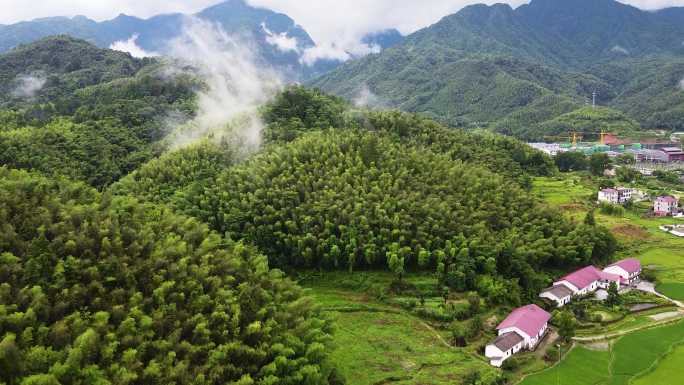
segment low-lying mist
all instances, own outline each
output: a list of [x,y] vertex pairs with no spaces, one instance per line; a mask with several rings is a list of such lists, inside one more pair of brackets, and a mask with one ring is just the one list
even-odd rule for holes
[[191,67],[204,84],[197,94],[197,114],[191,121],[180,125],[174,124],[178,119],[169,118],[171,131],[168,137],[170,149],[178,149],[206,138],[217,141],[228,141],[238,146],[241,152],[248,153],[257,149],[261,142],[261,135],[263,124],[258,114],[257,108],[266,102],[282,88],[282,83],[275,71],[259,64],[253,49],[247,41],[227,34],[220,26],[194,18],[188,18],[185,23],[182,35],[170,44],[169,55],[174,62],[168,70],[171,75],[182,67]]

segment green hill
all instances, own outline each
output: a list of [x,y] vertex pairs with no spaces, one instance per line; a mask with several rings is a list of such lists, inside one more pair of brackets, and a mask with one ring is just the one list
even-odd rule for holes
[[610,0],[535,0],[514,10],[508,5],[473,5],[407,37],[404,42],[381,53],[350,62],[310,83],[314,87],[351,99],[369,89],[384,105],[424,114],[454,126],[487,128],[526,139],[538,139],[552,133],[544,123],[582,107],[595,91],[598,104],[619,110],[645,128],[682,129],[682,67],[680,63],[684,50],[683,14],[674,9],[655,12],[647,12]]
[[254,383],[258,382],[328,384],[325,347],[331,327],[302,295],[302,290],[280,272],[269,269],[266,259],[251,248],[225,239],[194,220],[177,215],[164,208],[141,204],[128,197],[113,198],[81,184],[62,179],[54,180],[0,167],[0,323],[2,330],[0,341],[0,381],[9,384],[111,384],[115,383],[196,384]]

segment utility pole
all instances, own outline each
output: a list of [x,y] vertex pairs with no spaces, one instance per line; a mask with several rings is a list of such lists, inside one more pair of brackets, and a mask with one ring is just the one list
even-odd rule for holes
[[557,385],[560,385],[560,369],[561,355],[561,346],[562,345],[558,344],[556,346],[558,349],[558,363],[556,367],[557,377]]

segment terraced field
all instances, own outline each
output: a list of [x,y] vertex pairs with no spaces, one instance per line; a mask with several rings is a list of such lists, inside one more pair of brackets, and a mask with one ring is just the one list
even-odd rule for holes
[[[679,350],[672,351],[684,342],[684,322],[679,322],[674,324],[643,330],[629,334],[610,344],[608,351],[591,350],[583,346],[579,346],[569,352],[560,364],[540,373],[532,375],[523,380],[519,385],[550,385],[554,384],[563,385],[628,385],[632,380],[645,381],[650,376],[652,381],[667,381],[667,375],[684,359],[675,355]],[[678,384],[676,378],[670,377],[668,382],[636,382],[640,384],[659,385],[671,385]]]

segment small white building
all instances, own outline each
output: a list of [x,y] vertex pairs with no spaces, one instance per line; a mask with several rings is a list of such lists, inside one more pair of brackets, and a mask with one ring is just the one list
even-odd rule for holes
[[485,351],[485,356],[490,359],[490,364],[497,367],[501,367],[503,362],[519,351],[524,349],[533,350],[544,336],[548,328],[548,322],[551,317],[551,315],[536,305],[532,304],[516,309],[510,313],[508,317],[497,326],[498,336],[494,341],[486,346]]
[[631,285],[637,283],[640,279],[642,269],[640,261],[634,258],[630,258],[622,260],[610,265],[603,270],[604,272],[617,275],[621,277],[623,284]]
[[678,209],[679,201],[676,197],[670,196],[661,196],[656,199],[654,203],[654,214],[657,216],[671,216],[678,213]]
[[605,202],[613,204],[624,204],[633,199],[634,190],[629,188],[620,187],[616,188],[609,188],[599,191],[598,196],[598,202]]

